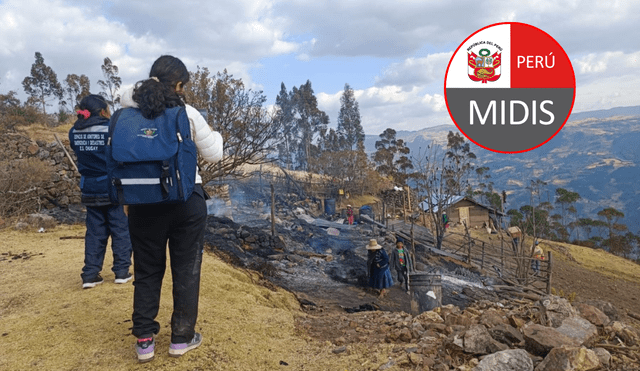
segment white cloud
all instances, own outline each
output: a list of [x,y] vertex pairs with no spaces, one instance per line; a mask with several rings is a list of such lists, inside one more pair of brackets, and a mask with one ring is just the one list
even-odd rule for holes
[[410,89],[416,86],[424,86],[437,81],[443,84],[444,78],[444,72],[453,53],[453,52],[432,54],[422,58],[407,58],[401,63],[394,63],[384,70],[382,76],[376,77],[376,86],[393,85],[401,86],[405,89]]
[[[397,130],[416,130],[431,126],[451,123],[446,107],[443,96],[438,94],[427,94],[417,87],[407,91],[398,86],[387,86],[383,87],[371,87],[366,89],[353,91],[359,106],[362,124],[366,134],[378,134],[391,127]],[[334,123],[340,108],[340,99],[342,91],[332,94],[321,93],[317,94],[319,108],[326,112],[332,119]]]

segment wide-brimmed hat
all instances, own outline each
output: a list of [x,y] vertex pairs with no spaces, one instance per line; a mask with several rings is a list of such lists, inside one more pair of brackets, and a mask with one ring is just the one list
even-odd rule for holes
[[376,239],[370,239],[370,240],[367,246],[366,247],[367,250],[375,250],[380,249],[383,247],[378,244]]

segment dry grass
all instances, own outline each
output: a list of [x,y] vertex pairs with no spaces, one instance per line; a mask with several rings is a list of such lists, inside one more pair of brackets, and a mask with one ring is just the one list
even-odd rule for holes
[[556,242],[552,242],[549,244],[562,246],[568,249],[575,260],[583,267],[590,270],[595,271],[612,278],[619,278],[636,283],[640,283],[640,265],[634,262],[612,254],[600,249],[594,249],[586,247]]
[[[157,338],[156,359],[148,364],[137,364],[133,347],[134,337],[130,335],[133,285],[114,285],[109,250],[102,273],[105,282],[94,289],[82,290],[80,276],[83,259],[83,239],[60,240],[61,236],[84,236],[84,226],[62,226],[45,233],[0,230],[0,269],[2,273],[0,284],[0,335],[3,345],[0,349],[0,370],[141,370],[145,369],[186,370],[281,370],[280,360],[286,362],[291,370],[347,370],[376,368],[385,358],[357,345],[338,355],[332,353],[333,345],[311,340],[295,326],[295,317],[303,315],[293,295],[283,290],[272,291],[257,284],[257,277],[228,265],[212,254],[206,253],[203,263],[198,328],[205,338],[201,347],[178,359],[168,357],[171,307],[171,281],[167,272],[158,320],[163,328]],[[24,251],[33,255],[28,259],[5,259],[8,253],[19,254]]]
[[[632,261],[609,253],[601,249],[594,249],[587,247],[558,242],[539,239],[540,245],[545,253],[550,250],[554,253],[554,259],[559,259],[563,261],[576,261],[581,267],[604,275],[613,278],[620,279],[624,279],[631,282],[640,283],[640,265]],[[499,245],[499,238],[495,235],[489,235],[482,229],[470,229],[470,233],[472,238],[482,241],[489,242]],[[458,245],[464,242],[464,237],[457,235],[448,235],[444,240]],[[456,233],[464,234],[464,229],[460,227],[455,227],[450,229]],[[527,236],[524,243],[525,246],[531,246],[533,239]]]
[[57,134],[59,138],[63,141],[68,140],[68,133],[73,125],[74,121],[69,121],[64,124],[54,127],[49,126],[44,124],[35,124],[27,126],[23,126],[18,129],[23,132],[27,135],[33,140],[43,140],[47,142],[55,141],[54,134]]

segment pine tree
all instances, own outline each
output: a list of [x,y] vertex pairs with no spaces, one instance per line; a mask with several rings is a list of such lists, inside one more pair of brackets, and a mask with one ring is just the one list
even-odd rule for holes
[[101,67],[105,80],[99,80],[97,85],[100,85],[103,90],[99,95],[103,96],[112,109],[112,111],[115,111],[116,107],[120,100],[120,98],[117,92],[120,87],[122,82],[121,77],[117,76],[119,71],[117,66],[113,64],[110,58],[106,57]]
[[58,81],[57,76],[53,69],[45,64],[43,56],[40,52],[35,52],[35,61],[31,69],[31,75],[26,77],[25,78],[22,83],[25,93],[31,96],[31,100],[38,103],[42,108],[42,112],[46,115],[46,110],[47,102],[53,99],[57,99],[61,100],[63,97],[63,90],[61,85]]
[[358,103],[355,98],[353,89],[346,83],[340,100],[341,106],[337,122],[338,123],[337,132],[346,139],[346,150],[354,150],[364,148],[364,132],[361,124],[361,120]]

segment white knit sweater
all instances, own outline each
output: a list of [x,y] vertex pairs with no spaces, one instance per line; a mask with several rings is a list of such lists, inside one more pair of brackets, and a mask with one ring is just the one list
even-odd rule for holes
[[[211,129],[204,118],[197,109],[187,104],[185,108],[190,122],[191,135],[200,155],[207,161],[213,163],[220,161],[223,156],[223,140],[221,134]],[[120,103],[123,108],[132,107],[138,107],[137,103],[132,98],[133,92],[133,88],[124,91],[121,97]],[[196,171],[196,184],[203,183],[200,175]]]

